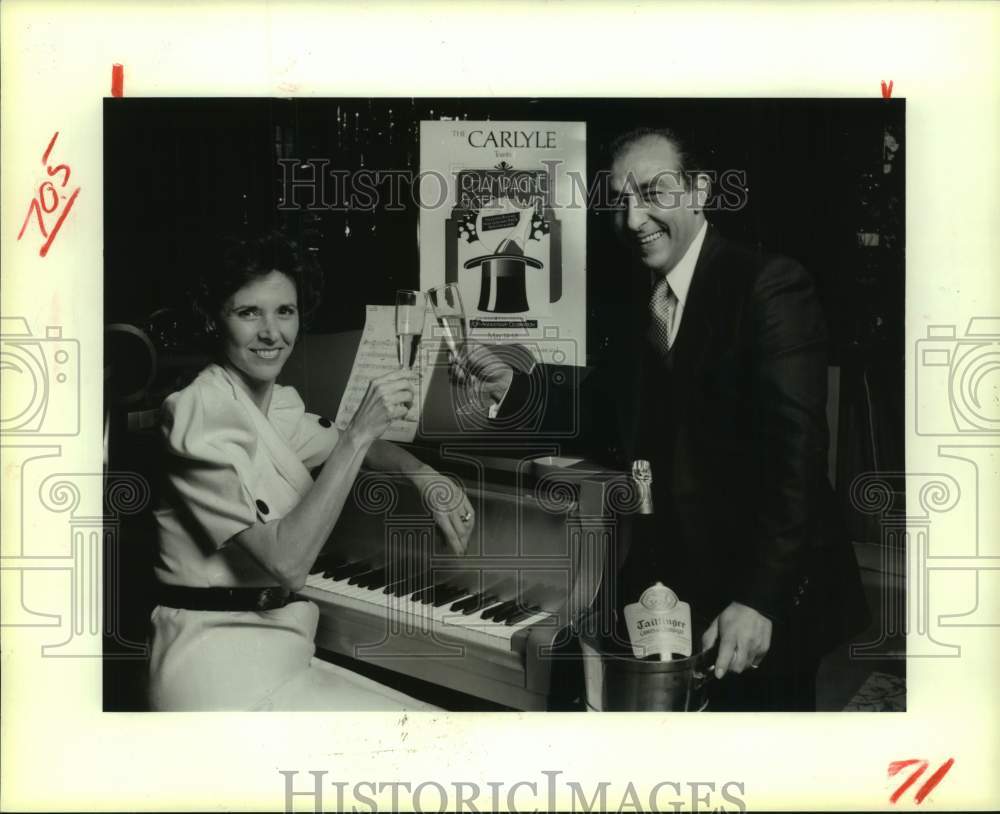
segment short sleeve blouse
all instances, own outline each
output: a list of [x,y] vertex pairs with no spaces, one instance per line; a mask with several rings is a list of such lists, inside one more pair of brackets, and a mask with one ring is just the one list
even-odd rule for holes
[[298,503],[313,483],[309,470],[323,464],[336,444],[339,433],[331,420],[307,412],[295,388],[275,385],[266,418],[245,392],[222,367],[210,365],[188,387],[169,396],[162,407],[161,423],[165,444],[165,501],[159,512],[161,556],[166,550],[172,555],[165,560],[185,560],[183,571],[189,571],[194,561],[221,549],[237,534],[257,524],[267,524],[282,517]]

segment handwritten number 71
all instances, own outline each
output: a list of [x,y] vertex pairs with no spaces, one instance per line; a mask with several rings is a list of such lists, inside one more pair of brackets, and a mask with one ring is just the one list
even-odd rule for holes
[[[908,760],[894,761],[888,765],[888,773],[890,777],[897,775],[902,770],[911,766],[915,769],[890,797],[890,803],[896,803],[909,788],[918,781],[929,765],[928,761],[924,759],[910,759]],[[925,798],[940,782],[954,764],[954,758],[949,758],[923,783],[917,791],[914,798],[916,803],[921,803]]]

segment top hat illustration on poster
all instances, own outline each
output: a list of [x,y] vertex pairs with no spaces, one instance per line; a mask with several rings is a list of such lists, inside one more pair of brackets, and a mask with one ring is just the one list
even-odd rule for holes
[[476,229],[479,240],[486,246],[493,246],[492,253],[473,258],[463,263],[466,269],[481,267],[481,281],[478,310],[491,313],[521,313],[529,310],[525,274],[527,268],[543,269],[542,262],[525,254],[524,248],[530,236],[535,206],[521,207],[507,197],[492,200],[482,207],[476,217]]

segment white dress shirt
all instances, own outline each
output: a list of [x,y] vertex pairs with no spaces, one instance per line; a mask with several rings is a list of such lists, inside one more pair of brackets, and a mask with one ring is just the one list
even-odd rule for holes
[[[674,311],[670,334],[670,347],[675,344],[682,318],[686,301],[696,265],[707,231],[708,224],[706,220],[683,256],[674,267],[667,273],[666,278],[671,290],[676,298],[676,305]],[[653,285],[658,281],[660,275],[655,272],[651,274]]]

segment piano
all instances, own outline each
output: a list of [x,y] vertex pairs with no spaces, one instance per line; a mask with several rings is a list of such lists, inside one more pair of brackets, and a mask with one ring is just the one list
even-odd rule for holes
[[316,643],[320,658],[326,650],[519,710],[548,709],[555,661],[569,657],[563,651],[581,623],[594,616],[609,560],[618,545],[614,500],[628,486],[620,475],[580,463],[570,466],[552,466],[550,455],[523,459],[475,456],[476,467],[468,467],[470,455],[464,450],[457,461],[433,461],[436,468],[462,484],[476,511],[476,524],[465,556],[452,555],[416,490],[407,482],[384,473],[362,472],[328,544],[318,559],[302,593],[321,608]]
[[[573,659],[572,669],[582,670],[578,655],[566,650],[583,621],[603,618],[600,608],[614,601],[603,588],[624,550],[621,516],[634,510],[631,482],[623,473],[603,469],[580,458],[560,458],[568,434],[536,422],[523,431],[509,425],[499,437],[490,427],[459,426],[445,366],[430,374],[420,430],[412,450],[416,456],[462,486],[476,510],[475,527],[465,556],[452,554],[418,491],[404,477],[369,471],[361,472],[336,526],[301,593],[320,607],[316,655],[353,659],[518,710],[545,710],[553,696],[553,668],[560,659]],[[361,333],[305,336],[286,368],[282,382],[296,386],[310,411],[335,415]],[[574,368],[552,372],[561,387],[574,387]]]

